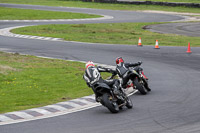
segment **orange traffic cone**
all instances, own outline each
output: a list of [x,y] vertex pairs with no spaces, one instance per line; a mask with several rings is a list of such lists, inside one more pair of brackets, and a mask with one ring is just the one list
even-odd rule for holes
[[190,43],[188,43],[188,48],[186,52],[188,53],[192,53],[192,52],[190,48]]
[[141,37],[139,37],[138,44],[138,46],[142,46]]
[[156,40],[155,49],[160,49],[158,44],[158,40]]

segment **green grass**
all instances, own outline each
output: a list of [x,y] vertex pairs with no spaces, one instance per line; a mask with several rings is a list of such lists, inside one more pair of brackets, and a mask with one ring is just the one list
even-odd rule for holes
[[138,42],[138,38],[141,37],[143,45],[155,45],[155,40],[159,39],[159,45],[162,46],[186,46],[189,41],[193,46],[200,46],[199,41],[200,43],[200,38],[198,37],[190,37],[172,34],[163,34],[155,33],[142,29],[144,26],[154,24],[160,24],[155,22],[153,23],[121,23],[99,24],[85,24],[55,25],[47,25],[37,26],[25,27],[12,30],[12,32],[21,34],[32,35],[51,37],[62,38],[69,41],[91,42],[96,43],[120,44],[136,45]]
[[[192,3],[200,3],[200,1],[198,0],[140,0],[143,1],[150,1],[163,2],[179,2]],[[131,0],[134,1],[139,1],[137,0]]]
[[0,52],[0,113],[12,111],[28,109],[29,108],[38,107],[59,102],[68,100],[88,95],[93,94],[92,90],[86,86],[85,82],[82,78],[84,71],[84,64],[75,62],[61,60],[55,59],[49,59],[39,58],[31,56],[24,56],[16,54],[12,54],[4,53]]
[[[121,4],[117,4],[101,3],[85,2],[79,1],[61,0],[1,0],[1,3],[8,3],[25,4],[41,5],[56,6],[61,6],[74,7],[91,8],[105,9],[120,10],[155,10],[170,11],[181,12],[200,13],[200,12],[199,8],[195,8],[179,7],[169,7],[165,6],[147,5],[139,5]],[[174,1],[176,0],[172,0]]]
[[94,15],[78,13],[60,12],[48,11],[36,10],[24,9],[20,9],[10,8],[0,7],[0,20],[15,20],[13,19],[22,20],[33,20],[38,19],[36,20],[45,19],[70,19],[87,18],[92,18],[101,17],[98,15]]
[[[39,58],[34,56],[14,54],[8,53],[0,52],[0,113],[22,110],[43,106],[73,99],[93,94],[92,89],[88,87],[82,77],[83,77],[85,66],[85,64],[77,62],[68,61],[56,59],[51,59]],[[102,73],[103,79],[111,75],[107,73]]]

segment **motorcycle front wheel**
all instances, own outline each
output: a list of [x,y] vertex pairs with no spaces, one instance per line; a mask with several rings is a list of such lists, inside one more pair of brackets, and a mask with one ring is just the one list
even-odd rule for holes
[[144,85],[139,83],[138,78],[136,78],[133,80],[133,84],[137,87],[135,88],[138,89],[138,90],[141,94],[146,95],[147,94],[147,90],[145,89]]
[[114,113],[118,113],[119,112],[119,108],[118,104],[114,101],[113,100],[112,96],[110,94],[106,93],[104,94],[103,94],[102,98],[104,105],[108,108],[110,112]]

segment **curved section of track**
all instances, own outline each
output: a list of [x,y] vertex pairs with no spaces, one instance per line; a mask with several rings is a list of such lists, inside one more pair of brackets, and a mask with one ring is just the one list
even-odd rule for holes
[[178,34],[183,35],[189,36],[198,37],[200,36],[200,22],[194,22],[192,23],[172,23],[164,24],[154,25],[150,25],[146,27],[147,29],[153,32],[164,33]]
[[[130,96],[134,104],[134,108],[129,110],[124,109],[117,114],[111,114],[106,108],[98,107],[83,111],[74,113],[69,115],[65,115],[47,119],[32,121],[16,124],[0,126],[1,133],[33,133],[37,132],[48,133],[61,133],[65,132],[76,133],[81,133],[85,132],[90,133],[100,133],[105,132],[116,133],[130,133],[134,132],[143,133],[196,133],[200,132],[199,124],[200,118],[200,96],[199,98],[200,92],[199,88],[200,84],[200,60],[200,48],[192,49],[193,53],[191,54],[186,54],[186,47],[162,47],[159,50],[155,49],[151,46],[137,47],[137,46],[97,44],[93,44],[73,42],[60,42],[17,38],[0,36],[0,50],[10,52],[18,52],[18,53],[64,59],[79,60],[85,61],[92,60],[99,63],[114,65],[114,61],[116,57],[121,56],[128,62],[139,61],[139,60],[143,61],[143,68],[150,80],[150,86],[153,91],[146,96],[138,95]],[[112,16],[115,18],[111,20],[93,21],[84,21],[84,23],[134,22],[139,22],[168,21],[181,19],[183,17],[176,16],[157,14],[133,12],[129,11],[115,11],[105,10],[83,9],[35,6],[15,5],[11,5],[12,7],[19,6],[30,8],[41,8],[50,10],[52,9],[67,11],[73,10],[79,12],[101,14]],[[13,26],[28,25],[47,24],[52,22],[43,23],[43,22],[28,23],[22,22],[0,22],[0,28],[13,27]],[[72,23],[74,22],[55,22],[58,23]],[[75,23],[82,23],[81,21]]]

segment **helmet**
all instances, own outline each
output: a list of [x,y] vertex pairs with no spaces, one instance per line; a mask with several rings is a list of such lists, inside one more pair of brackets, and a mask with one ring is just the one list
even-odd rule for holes
[[122,57],[117,57],[116,59],[116,63],[117,65],[121,63],[124,63],[124,59],[123,61]]
[[95,66],[93,62],[92,61],[88,61],[85,66],[87,70],[87,68],[93,66],[94,67]]

